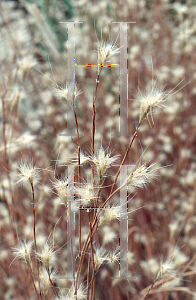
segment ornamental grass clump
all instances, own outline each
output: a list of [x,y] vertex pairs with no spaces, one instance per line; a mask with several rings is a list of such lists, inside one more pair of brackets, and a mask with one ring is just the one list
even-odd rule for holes
[[[26,261],[31,269],[31,274],[32,280],[38,300],[43,299],[47,296],[51,286],[58,299],[62,295],[61,299],[85,299],[90,300],[95,299],[96,295],[95,290],[96,276],[99,269],[110,263],[116,264],[120,258],[119,251],[96,246],[96,236],[100,231],[99,229],[109,223],[119,221],[120,225],[128,221],[128,214],[134,211],[127,211],[128,200],[133,191],[134,188],[140,189],[145,188],[152,182],[158,178],[157,170],[161,168],[154,163],[147,165],[147,163],[139,164],[132,171],[127,173],[126,180],[117,187],[122,167],[129,155],[131,148],[140,128],[141,124],[148,115],[148,113],[152,113],[152,108],[156,106],[163,108],[163,103],[168,97],[170,93],[158,88],[153,84],[150,92],[143,93],[140,89],[136,95],[135,100],[140,103],[139,123],[135,131],[128,144],[123,158],[118,154],[112,155],[110,150],[98,145],[95,135],[96,123],[96,101],[98,97],[101,70],[99,70],[97,78],[92,110],[93,110],[91,140],[91,149],[88,156],[81,149],[78,118],[76,107],[74,104],[76,98],[81,94],[73,83],[63,88],[57,86],[54,91],[55,96],[60,100],[66,99],[70,103],[74,113],[75,121],[77,132],[77,156],[73,159],[72,170],[71,176],[69,173],[69,166],[67,175],[62,175],[60,179],[54,178],[51,180],[54,192],[65,206],[68,212],[68,238],[69,258],[73,269],[72,273],[73,279],[72,287],[67,294],[62,292],[55,282],[58,278],[56,266],[58,265],[55,248],[47,242],[38,248],[36,240],[39,234],[36,228],[36,202],[34,185],[40,182],[39,168],[35,166],[33,161],[23,163],[19,168],[19,179],[16,184],[21,185],[29,184],[31,186],[33,199],[33,230],[35,257],[37,272],[38,288],[35,284],[35,278],[32,271],[30,255],[31,254],[32,242],[28,244],[22,243],[20,248],[15,248],[14,252],[17,258],[21,258]],[[106,44],[102,41],[98,47],[98,61],[101,68],[116,54],[121,50],[114,44]],[[147,296],[153,288],[154,284],[161,278],[173,270],[173,263],[168,261],[162,264],[156,280],[145,295]],[[118,193],[126,186],[132,192],[118,203],[117,198]],[[76,244],[74,241],[74,218],[78,212],[78,222],[77,220],[79,238]],[[86,280],[83,282],[81,275],[83,272],[84,260],[87,255]],[[112,182],[108,175],[109,171],[113,167],[118,168]],[[82,228],[85,223],[88,231],[84,242],[82,242]],[[78,248],[78,260],[75,262],[74,255],[76,245]],[[108,186],[104,185],[107,180],[112,183]],[[117,236],[113,231],[111,241]],[[122,240],[125,233],[121,234]],[[85,166],[83,172],[81,166]],[[106,239],[102,238],[105,244]],[[124,268],[120,271],[125,272]],[[83,218],[85,213],[85,222]],[[105,188],[106,192],[102,192]],[[78,205],[73,205],[77,202]],[[102,230],[106,233],[107,230]]]
[[[45,44],[41,49],[36,48],[33,56],[29,55],[23,60],[16,42],[12,44],[15,50],[13,57],[17,57],[15,73],[3,78],[5,82],[1,85],[2,141],[0,151],[6,176],[2,176],[0,188],[0,225],[2,236],[2,245],[9,245],[14,257],[7,272],[6,265],[9,256],[7,252],[0,249],[0,263],[7,286],[15,286],[14,293],[1,292],[0,284],[0,298],[7,300],[12,299],[30,299],[45,300],[64,299],[68,300],[121,299],[143,300],[149,298],[156,299],[158,292],[160,299],[171,296],[166,294],[172,292],[171,297],[179,299],[178,293],[186,293],[195,296],[195,291],[177,286],[164,289],[162,285],[178,278],[178,285],[183,283],[183,277],[194,276],[195,272],[192,265],[196,258],[193,250],[195,246],[193,232],[195,227],[194,212],[194,192],[185,206],[181,198],[185,199],[190,190],[184,188],[184,181],[194,184],[194,177],[191,172],[182,172],[184,177],[178,182],[176,160],[180,158],[181,166],[186,165],[193,154],[189,148],[189,143],[194,135],[194,129],[188,140],[186,134],[187,126],[169,124],[171,139],[166,128],[166,100],[171,99],[175,114],[171,116],[178,122],[178,117],[182,114],[188,115],[193,108],[186,103],[180,104],[176,101],[182,96],[170,87],[181,79],[184,68],[172,73],[169,67],[163,66],[166,73],[175,75],[174,81],[169,82],[167,90],[164,80],[170,81],[164,74],[160,74],[160,80],[146,80],[150,77],[144,72],[141,80],[143,84],[147,82],[148,89],[138,88],[133,100],[127,112],[127,136],[114,135],[119,119],[118,111],[122,112],[124,108],[116,100],[119,96],[119,83],[118,64],[112,64],[114,58],[118,59],[121,49],[118,40],[105,42],[106,30],[96,50],[97,57],[88,68],[74,61],[77,70],[72,79],[68,69],[67,79],[63,78],[64,66],[57,46],[50,42],[50,31],[47,24],[54,23],[50,4],[43,5],[48,12],[48,23],[41,16],[35,6],[27,5],[23,0],[24,12],[27,6],[29,14],[36,13],[40,28],[45,28]],[[33,76],[33,57],[37,58],[36,63],[44,73],[48,71],[45,60],[47,40],[49,41],[54,69],[54,89],[48,83],[48,76]],[[128,52],[125,73],[129,64],[134,70],[133,75],[142,71],[148,53],[140,57],[143,50],[139,45],[132,45],[130,58]],[[182,237],[187,249],[177,252],[175,257],[160,262],[160,257],[169,253],[170,246],[174,244]],[[84,41],[78,36],[77,50],[83,59],[87,52],[83,48],[91,42],[87,34]],[[175,167],[174,172],[161,172],[167,158]],[[185,144],[187,148],[186,154],[180,155],[172,143],[176,141],[180,148]],[[19,156],[30,157],[16,167],[9,162],[19,160]],[[153,152],[142,151],[143,139],[145,148],[149,143],[149,139],[153,144]],[[68,39],[67,43],[62,42],[59,48],[67,47],[64,54],[72,54]],[[31,15],[28,25],[29,30],[33,28],[35,15]],[[43,45],[38,35],[32,35],[36,45]],[[53,229],[53,240],[51,244],[46,237]],[[153,29],[153,39],[159,26],[156,22]],[[10,274],[17,277],[14,282],[8,281]],[[18,172],[14,187],[12,173]],[[158,107],[158,119],[151,117]],[[131,42],[139,44],[140,34]],[[148,125],[150,115],[155,126]],[[27,120],[22,125],[22,111]],[[10,96],[16,83],[17,91]],[[132,90],[137,80],[133,77]],[[58,31],[58,41],[63,32]],[[194,163],[189,170],[195,171]],[[173,187],[171,191],[168,187],[170,183]],[[145,39],[147,32],[140,37]],[[95,58],[90,52],[89,58]],[[191,120],[194,127],[194,115]],[[31,97],[32,101],[24,101]],[[184,60],[188,54],[183,55]],[[185,285],[191,282],[187,280]]]

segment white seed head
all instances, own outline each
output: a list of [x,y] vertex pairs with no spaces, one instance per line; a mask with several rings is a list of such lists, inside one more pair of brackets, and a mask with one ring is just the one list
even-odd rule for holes
[[169,95],[169,93],[168,91],[164,91],[164,87],[158,87],[154,84],[151,89],[150,91],[142,92],[139,88],[135,96],[136,100],[140,102],[140,113],[139,122],[141,123],[145,118],[148,114],[150,112],[152,117],[152,108],[154,107],[158,107],[163,109],[164,107],[163,103]]
[[119,249],[114,249],[108,253],[107,257],[107,261],[108,263],[112,263],[116,261],[119,261],[119,257],[120,259],[119,254]]
[[40,181],[39,180],[40,178],[38,172],[39,174],[39,168],[36,166],[35,165],[33,160],[29,161],[31,162],[27,162],[27,161],[21,164],[19,168],[20,174],[18,175],[20,178],[16,183],[17,186],[23,185],[27,185],[30,184],[32,188],[35,184]]
[[[86,289],[84,285],[85,284],[80,284],[77,289],[77,299],[80,300],[85,300],[86,298],[86,294],[85,289]],[[65,300],[74,300],[76,299],[75,292],[75,288],[74,283],[66,296],[65,295]],[[64,298],[62,299],[64,300]]]
[[92,184],[93,183],[84,183],[86,184],[82,184],[80,187],[76,187],[76,194],[78,195],[80,203],[81,206],[86,207],[90,206],[93,200],[96,198],[94,192],[94,188]]
[[64,99],[68,101],[72,104],[74,104],[77,97],[78,96],[83,93],[82,92],[82,91],[77,89],[77,85],[72,82],[71,83],[67,83],[63,86],[65,87],[61,87],[57,85],[53,90],[56,97],[61,100],[62,99]]
[[58,195],[60,198],[62,202],[62,204],[66,205],[68,198],[68,180],[67,176],[64,176],[60,179],[55,178],[53,183],[53,187],[57,190]]
[[119,54],[120,52],[120,48],[117,48],[116,43],[116,42],[107,43],[102,41],[98,43],[98,63],[101,65],[105,65],[108,61],[109,63],[111,59],[115,54]]
[[120,206],[114,206],[113,204],[113,206],[105,208],[104,209],[101,214],[99,220],[99,226],[100,226],[115,219],[120,220]]
[[67,101],[68,95],[68,85],[66,84],[65,83],[64,87],[60,87],[60,86],[54,88],[53,91],[56,97],[61,100],[62,99],[66,99]]
[[[49,275],[47,271],[43,266],[42,268],[40,268],[39,272],[41,287],[41,292],[44,297],[46,296],[51,285],[51,283],[49,279]],[[53,281],[56,277],[57,270],[53,270],[50,275],[50,279]]]
[[[86,156],[83,152],[80,152],[80,165],[86,164],[85,163],[90,161],[90,157]],[[72,162],[73,162],[74,165],[78,165],[78,153],[76,153],[74,158]]]
[[14,256],[15,254],[16,256],[15,260],[17,258],[24,260],[26,263],[30,264],[31,258],[31,254],[33,245],[33,241],[29,241],[28,243],[25,241],[21,241],[19,246],[15,247],[12,248]]
[[42,263],[49,275],[51,270],[56,260],[56,254],[52,245],[50,245],[46,242],[44,246],[41,251],[36,253],[36,254],[38,257],[38,258]]
[[102,180],[104,175],[105,174],[107,169],[115,162],[118,160],[119,155],[116,155],[112,157],[110,157],[110,153],[106,153],[102,147],[102,145],[97,153],[97,154],[92,160],[94,163],[96,167],[96,169],[100,179]]
[[89,161],[91,159],[89,157],[85,155],[81,152],[80,155],[80,163],[83,164]]
[[167,259],[165,262],[161,263],[161,265],[158,273],[157,276],[156,280],[163,277],[164,275],[168,275],[172,276],[175,275],[175,265],[173,261],[173,258],[169,258],[171,259]]
[[136,187],[141,188],[146,187],[146,185],[152,181],[152,180],[157,178],[156,170],[159,168],[154,168],[155,164],[151,164],[151,165],[147,167],[145,162],[144,164],[139,166],[132,172],[128,175],[127,182],[130,187]]
[[101,247],[102,248],[99,248],[95,247],[94,260],[95,268],[96,270],[99,269],[99,268],[103,263],[107,261],[107,254],[105,249]]

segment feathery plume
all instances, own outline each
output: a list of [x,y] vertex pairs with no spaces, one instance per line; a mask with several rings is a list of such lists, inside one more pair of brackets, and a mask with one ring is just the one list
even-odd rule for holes
[[29,161],[31,162],[27,162],[21,163],[20,167],[18,168],[20,172],[19,176],[20,178],[16,183],[17,186],[24,185],[28,185],[29,183],[31,187],[34,186],[35,183],[39,182],[40,177],[39,176],[39,168],[36,166],[35,165],[33,160]]
[[33,246],[33,241],[29,241],[28,243],[25,241],[21,241],[19,246],[15,247],[12,248],[14,256],[15,254],[16,256],[14,260],[18,258],[24,260],[26,263],[30,264],[31,258],[31,254]]
[[156,170],[159,168],[155,168],[153,167],[157,164],[156,163],[152,164],[151,165],[147,167],[145,162],[144,164],[139,166],[132,172],[128,175],[127,182],[128,186],[131,187],[133,186],[138,188],[142,188],[144,187],[154,179],[156,179],[158,175],[156,174]]

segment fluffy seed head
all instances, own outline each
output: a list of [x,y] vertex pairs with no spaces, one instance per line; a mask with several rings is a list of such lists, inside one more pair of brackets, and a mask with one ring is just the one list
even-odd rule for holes
[[103,213],[100,215],[99,222],[99,226],[100,226],[115,219],[119,219],[120,215],[120,207],[118,206],[114,206],[106,208],[105,208]]
[[58,195],[60,198],[62,202],[62,204],[66,205],[68,197],[68,180],[67,176],[62,177],[61,179],[57,179],[55,178],[53,183],[53,187],[57,190]]
[[125,219],[127,220],[128,216],[128,214],[132,212],[128,212],[127,211],[127,201],[125,200],[119,204],[119,202],[115,203],[112,205],[103,209],[104,208],[100,208],[98,212],[100,213],[98,215],[99,221],[98,225],[100,226],[112,220],[117,220],[119,221]]
[[98,43],[98,61],[100,65],[105,65],[108,61],[109,63],[111,59],[115,54],[119,54],[120,52],[120,48],[117,48],[116,43],[116,42],[107,43],[102,41]]
[[175,265],[173,261],[173,258],[169,258],[171,259],[167,259],[165,262],[161,263],[161,265],[156,279],[158,279],[164,276],[165,275],[171,275],[169,276],[175,275]]
[[89,157],[84,155],[82,152],[80,155],[80,163],[83,164],[89,161]]
[[16,255],[15,259],[18,258],[24,260],[26,263],[30,264],[31,258],[31,254],[33,245],[33,241],[29,241],[28,243],[25,241],[21,241],[19,246],[12,248],[14,256],[15,255]]
[[95,198],[93,185],[90,183],[85,183],[87,184],[82,184],[80,187],[76,187],[76,193],[79,197],[79,200],[82,206],[85,207],[86,207],[90,206],[91,203]]
[[[77,289],[77,299],[80,300],[84,300],[86,299],[86,295],[85,288],[84,284],[80,284]],[[74,284],[73,284],[67,295],[61,300],[75,300],[76,298],[75,293],[75,289]]]
[[102,248],[95,248],[94,258],[95,268],[96,270],[99,269],[100,266],[106,261],[107,261],[107,256],[106,251],[105,249],[101,247]]
[[[39,272],[41,287],[41,292],[44,297],[46,296],[51,285],[51,283],[49,279],[49,275],[46,269],[42,267]],[[53,281],[56,277],[57,270],[53,270],[50,275],[50,279]]]
[[101,146],[99,150],[97,153],[97,154],[92,160],[96,166],[97,172],[99,176],[100,180],[102,180],[104,175],[105,174],[107,169],[115,162],[118,160],[119,155],[116,155],[112,157],[110,157],[110,153],[105,154],[107,153],[106,152]]
[[159,168],[154,168],[155,164],[155,163],[147,167],[145,162],[144,164],[139,166],[132,172],[128,175],[127,182],[129,186],[130,187],[134,186],[135,187],[141,188],[146,187],[146,185],[152,181],[152,180],[157,178],[156,170]]
[[163,103],[169,95],[169,93],[168,91],[164,91],[164,87],[158,87],[154,84],[151,89],[150,91],[142,92],[139,88],[135,96],[136,100],[140,102],[140,115],[139,122],[141,123],[145,118],[148,114],[150,112],[152,117],[152,108],[155,107],[164,108],[164,107]]
[[20,172],[20,174],[18,175],[20,178],[16,183],[17,186],[23,185],[27,185],[30,184],[32,188],[37,182],[38,182],[40,178],[38,172],[39,174],[39,168],[36,166],[35,165],[33,160],[29,162],[27,162],[21,163],[20,167],[18,168]]
[[108,263],[113,263],[111,262],[119,261],[119,250],[117,249],[113,249],[112,251],[108,253],[107,258]]
[[54,247],[50,245],[46,242],[44,246],[41,251],[36,253],[39,259],[42,263],[48,273],[49,274],[50,274],[51,268],[55,262],[56,260],[56,255],[54,249]]
[[[81,151],[80,156],[80,164],[83,164],[89,161],[91,159],[83,153]],[[77,157],[77,161],[78,163],[78,159]]]
[[82,91],[77,89],[77,88],[76,84],[72,83],[67,83],[63,86],[65,87],[61,87],[57,85],[53,90],[56,97],[61,100],[62,99],[64,99],[68,101],[72,104],[74,104],[77,97],[78,96],[82,93]]

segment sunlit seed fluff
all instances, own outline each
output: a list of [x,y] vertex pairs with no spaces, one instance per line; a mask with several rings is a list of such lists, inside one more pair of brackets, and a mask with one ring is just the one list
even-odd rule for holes
[[15,247],[12,248],[13,254],[16,255],[15,259],[18,258],[23,260],[27,263],[30,264],[31,258],[31,254],[33,246],[33,241],[25,242],[27,241],[21,241],[19,246]]
[[[84,285],[85,284],[80,284],[77,289],[77,300],[86,300],[86,291],[85,291],[86,289]],[[75,292],[75,288],[74,284],[73,284],[70,290],[69,289],[69,293],[65,296],[66,297],[61,299],[63,300],[74,300],[76,299]]]
[[140,102],[140,113],[139,122],[141,123],[145,118],[148,115],[149,111],[152,115],[152,108],[154,107],[158,107],[163,109],[164,107],[163,103],[169,95],[169,93],[168,91],[164,91],[164,87],[158,87],[154,84],[151,89],[150,91],[142,92],[139,88],[135,95],[135,99]]
[[154,168],[154,167],[156,164],[154,163],[147,167],[145,162],[144,164],[139,166],[132,172],[128,175],[127,182],[128,186],[130,187],[135,186],[133,187],[141,188],[146,187],[147,184],[153,181],[153,179],[156,179],[157,177],[157,176],[156,172],[158,168]]
[[119,54],[120,52],[120,48],[116,47],[116,42],[107,43],[102,41],[98,43],[98,63],[101,65],[105,65],[108,61],[109,63],[111,59],[115,54]]
[[171,275],[169,276],[175,275],[175,265],[172,258],[168,259],[165,262],[161,263],[161,265],[157,275],[157,279],[156,277],[157,281],[160,277],[161,278],[166,275]]
[[116,155],[112,157],[110,157],[110,153],[107,153],[101,146],[99,150],[97,153],[97,154],[92,160],[94,163],[96,167],[96,169],[100,179],[102,180],[104,175],[105,174],[107,169],[115,162],[118,160],[119,155]]
[[[113,204],[113,206],[106,208],[105,207],[103,211],[100,210],[101,213],[99,219],[99,226],[100,226],[115,219],[120,220],[120,206],[114,206]],[[122,218],[122,215],[121,216]]]
[[53,186],[56,190],[58,195],[62,202],[62,204],[66,205],[68,198],[68,180],[67,176],[64,176],[60,179],[54,178]]
[[52,280],[52,283],[53,281],[56,277],[56,275],[57,271],[55,270],[52,271],[50,275],[50,278],[49,280],[49,275],[46,269],[42,267],[41,269],[40,267],[39,274],[41,286],[41,290],[42,296],[46,296],[51,285],[51,284],[50,279]]
[[44,246],[41,251],[36,253],[38,257],[38,258],[42,263],[48,273],[49,274],[50,274],[51,268],[54,264],[56,260],[56,254],[52,245],[50,245],[46,242]]
[[[81,152],[80,155],[80,164],[83,164],[89,161],[91,159],[89,157],[85,155]],[[78,162],[78,159],[77,160]]]
[[64,87],[60,87],[60,86],[54,88],[53,91],[55,96],[59,99],[66,99],[67,101],[68,95],[68,84],[65,84]]
[[107,262],[107,254],[105,249],[101,247],[102,248],[99,248],[95,247],[94,260],[95,268],[96,270],[99,269],[100,266],[105,262]]
[[106,258],[106,259],[108,263],[112,263],[116,261],[119,261],[119,250],[117,249],[113,249],[113,250],[109,252]]
[[84,183],[86,184],[82,184],[80,187],[76,187],[76,194],[78,195],[78,199],[80,203],[81,206],[86,207],[90,206],[90,205],[95,198],[94,189],[93,185],[90,183]]
[[64,99],[68,101],[73,104],[74,104],[75,101],[77,97],[81,94],[82,94],[82,91],[77,89],[77,85],[72,82],[71,83],[67,83],[63,86],[65,87],[61,87],[57,85],[56,86],[53,90],[56,97],[61,100],[62,99]]
[[38,172],[39,174],[39,168],[34,164],[33,160],[29,162],[27,162],[21,163],[20,167],[18,168],[20,172],[21,173],[17,176],[20,178],[16,183],[17,186],[24,185],[28,185],[29,183],[31,187],[35,185],[38,181],[39,183],[40,178]]

